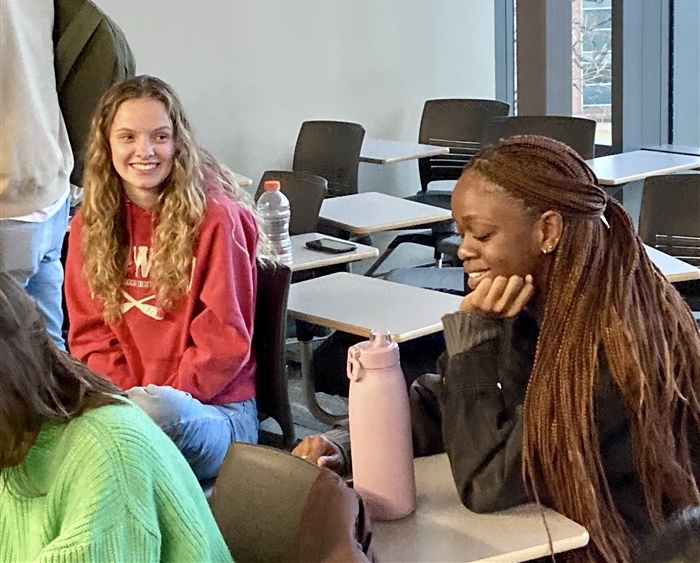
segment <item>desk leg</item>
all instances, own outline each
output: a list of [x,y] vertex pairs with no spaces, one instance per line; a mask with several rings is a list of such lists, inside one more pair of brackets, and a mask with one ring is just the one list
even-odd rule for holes
[[316,397],[315,383],[311,369],[313,349],[312,344],[312,339],[308,338],[303,339],[299,338],[300,352],[301,373],[305,400],[307,406],[312,415],[317,419],[326,424],[332,425],[337,421],[345,417],[341,415],[334,415],[324,410],[317,402]]
[[365,276],[369,276],[371,277],[374,273],[393,252],[398,246],[401,242],[396,239],[400,238],[397,236],[389,245],[386,249],[375,261],[364,274]]

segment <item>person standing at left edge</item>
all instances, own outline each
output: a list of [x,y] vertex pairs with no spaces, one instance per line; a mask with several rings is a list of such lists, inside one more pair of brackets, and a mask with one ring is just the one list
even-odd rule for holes
[[54,21],[54,6],[52,0],[2,0],[0,14],[0,51],[2,55],[0,102],[0,270],[6,272],[22,285],[36,302],[43,315],[49,335],[60,349],[66,349],[61,329],[63,322],[62,299],[63,268],[60,260],[61,250],[67,225],[70,202],[70,175],[74,163],[67,132],[58,101],[53,60],[54,47],[52,36]]

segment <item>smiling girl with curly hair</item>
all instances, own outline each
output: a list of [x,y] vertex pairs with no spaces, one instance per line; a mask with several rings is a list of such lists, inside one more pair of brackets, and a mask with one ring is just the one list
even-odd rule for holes
[[66,296],[70,320],[69,341],[70,352],[94,370],[115,382],[167,432],[179,447],[200,479],[213,478],[231,441],[257,442],[257,415],[255,403],[255,360],[251,347],[256,294],[256,258],[266,254],[267,242],[260,234],[251,198],[237,186],[232,173],[197,144],[179,98],[168,84],[151,76],[138,76],[115,85],[104,94],[94,113],[87,151],[83,206],[72,223],[66,273]]

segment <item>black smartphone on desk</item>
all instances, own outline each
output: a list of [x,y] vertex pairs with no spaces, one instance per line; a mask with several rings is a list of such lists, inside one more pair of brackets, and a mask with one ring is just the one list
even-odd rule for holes
[[358,245],[347,242],[326,238],[321,238],[306,242],[306,246],[310,249],[326,253],[337,254],[355,251]]

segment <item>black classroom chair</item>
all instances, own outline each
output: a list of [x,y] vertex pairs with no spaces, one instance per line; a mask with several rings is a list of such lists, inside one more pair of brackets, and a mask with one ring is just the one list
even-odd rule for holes
[[[450,153],[418,160],[421,191],[414,195],[406,198],[413,201],[448,209],[450,209],[451,191],[428,189],[431,182],[458,179],[464,167],[480,149],[483,130],[494,117],[507,115],[510,107],[507,103],[494,100],[472,99],[432,99],[425,102],[421,118],[418,143],[449,147]],[[396,236],[381,256],[368,271],[366,275],[372,275],[400,244],[413,243],[436,248],[438,241],[454,232],[454,224],[451,222],[430,227],[430,231],[410,232]],[[436,249],[435,260],[440,266],[442,254]]]
[[[648,177],[644,180],[638,230],[640,238],[646,244],[700,268],[700,172],[691,172]],[[692,280],[674,284],[689,305],[700,325],[700,280]]]
[[364,127],[355,123],[336,121],[304,121],[300,129],[295,146],[293,162],[293,171],[298,172],[306,172],[325,178],[328,183],[328,197],[354,194],[358,193],[357,182],[360,152],[365,133]]
[[287,304],[292,271],[288,267],[281,264],[264,263],[259,261],[257,267],[258,283],[253,338],[253,349],[256,355],[257,365],[256,379],[257,387],[256,401],[260,419],[271,417],[278,423],[282,431],[283,447],[290,450],[296,440],[290,405],[285,357],[285,351],[287,316]]
[[510,109],[510,105],[502,101],[479,99],[432,99],[425,102],[421,118],[418,143],[442,146],[450,148],[448,154],[418,160],[421,191],[407,199],[449,209],[451,191],[429,190],[429,184],[434,181],[457,180],[465,166],[480,149],[484,128],[496,117],[507,116]]
[[531,116],[515,116],[494,118],[485,128],[481,142],[484,147],[495,145],[501,140],[518,135],[539,135],[549,137],[566,144],[575,150],[584,160],[594,158],[596,122],[586,118],[566,116]]
[[[484,128],[481,143],[483,147],[493,146],[502,140],[517,135],[537,135],[546,136],[567,144],[577,152],[582,158],[587,160],[594,157],[596,122],[590,119],[566,116],[512,116],[493,118],[489,124]],[[441,254],[447,256],[456,256],[461,239],[458,235],[452,235],[437,242],[436,247]]]

